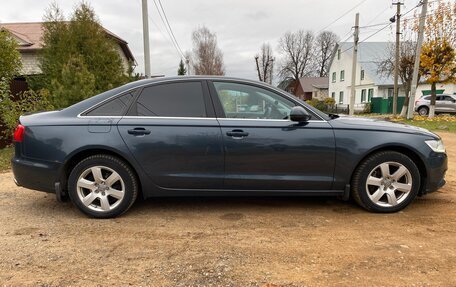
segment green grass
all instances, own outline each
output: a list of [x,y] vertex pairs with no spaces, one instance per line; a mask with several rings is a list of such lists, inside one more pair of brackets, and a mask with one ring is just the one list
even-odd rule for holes
[[434,121],[423,121],[400,119],[402,120],[397,120],[395,121],[400,122],[406,124],[420,127],[436,132],[449,132],[456,133],[456,122]]
[[11,167],[10,162],[14,152],[14,148],[12,147],[8,147],[6,148],[0,149],[0,172],[3,172],[10,169]]

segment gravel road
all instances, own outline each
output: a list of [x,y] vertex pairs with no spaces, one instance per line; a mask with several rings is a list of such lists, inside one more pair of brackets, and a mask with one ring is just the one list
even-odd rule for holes
[[375,286],[456,286],[456,165],[451,162],[456,156],[456,134],[442,133],[450,158],[450,168],[447,174],[447,185],[436,193],[417,199],[404,211],[393,214],[374,214],[366,212],[350,202],[343,202],[331,198],[180,198],[138,201],[124,217],[108,220],[88,219],[69,203],[59,204],[52,195],[15,187],[10,172],[0,174],[0,285],[11,286],[240,286]]

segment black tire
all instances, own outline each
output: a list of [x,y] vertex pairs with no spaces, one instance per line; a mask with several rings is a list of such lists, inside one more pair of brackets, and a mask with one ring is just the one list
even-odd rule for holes
[[419,107],[418,110],[417,109],[419,115],[424,116],[428,115],[429,113],[429,108],[426,106],[421,106],[423,107]]
[[[131,167],[122,160],[113,156],[100,154],[87,157],[76,165],[71,172],[68,181],[68,194],[72,202],[77,208],[90,217],[99,218],[110,218],[118,216],[124,213],[132,206],[136,199],[138,194],[138,181],[134,172]],[[91,168],[100,169],[102,174],[101,178],[109,179],[110,172],[118,174],[119,178],[112,186],[108,186],[107,182],[95,183],[95,178],[93,182],[97,187],[95,191],[78,186],[78,181],[83,174],[87,173]],[[91,204],[85,205],[82,200],[84,193],[89,194],[96,199],[92,199]],[[121,195],[123,198],[119,199],[110,195],[110,192],[116,191],[122,189]],[[102,201],[107,202],[110,209],[102,210]],[[88,177],[94,178],[96,173],[89,172]],[[103,189],[99,189],[103,183]],[[106,200],[102,200],[102,195]]]
[[[351,194],[354,199],[360,206],[369,211],[374,212],[385,213],[396,212],[401,210],[411,203],[418,193],[420,188],[420,175],[419,170],[414,162],[407,156],[401,153],[393,151],[383,151],[374,154],[365,159],[357,168],[353,175],[351,185]],[[384,205],[388,205],[390,200],[389,195],[385,193],[385,190],[396,193],[394,186],[395,182],[391,184],[391,182],[385,183],[379,187],[369,185],[367,186],[368,177],[373,173],[382,172],[379,167],[382,164],[386,164],[394,168],[393,164],[398,164],[404,166],[409,172],[396,182],[399,183],[406,181],[411,177],[410,190],[408,193],[402,193],[406,196],[401,201],[397,201],[397,205],[387,206],[381,206]],[[378,203],[375,203],[371,198],[378,189],[386,196],[379,198]],[[391,185],[392,191],[391,191],[384,187],[390,185]],[[380,201],[380,198],[387,202]],[[399,194],[403,191],[397,191]],[[379,179],[383,178],[382,174]],[[395,195],[393,196],[397,199]]]

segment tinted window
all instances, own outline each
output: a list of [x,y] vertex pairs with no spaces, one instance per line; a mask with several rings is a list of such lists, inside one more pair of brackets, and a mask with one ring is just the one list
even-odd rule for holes
[[133,94],[132,93],[128,93],[128,94],[123,95],[107,102],[87,113],[85,114],[88,116],[121,116],[125,113],[131,102],[133,98]]
[[206,111],[203,96],[202,86],[200,82],[184,82],[180,83],[162,84],[144,88],[137,102],[136,107],[138,116],[154,116],[177,117],[206,117]]
[[224,82],[214,82],[217,93],[227,118],[240,118],[263,119],[285,119],[289,116],[291,108],[296,105],[295,104],[281,96],[265,89],[248,85]]

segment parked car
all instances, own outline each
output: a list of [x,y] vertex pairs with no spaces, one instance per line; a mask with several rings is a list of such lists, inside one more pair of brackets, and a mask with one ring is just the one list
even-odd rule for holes
[[[435,191],[445,184],[444,176],[447,169],[447,156],[442,142],[438,135],[420,128],[372,119],[344,117],[325,114],[280,89],[259,82],[223,77],[179,77],[136,81],[103,93],[61,110],[22,116],[14,134],[15,150],[12,165],[15,180],[18,185],[31,189],[56,193],[58,199],[63,200],[68,196],[77,208],[89,216],[100,218],[114,217],[127,211],[139,195],[145,198],[158,196],[281,195],[285,196],[306,195],[353,197],[360,206],[373,212],[393,212],[403,209],[416,197]],[[236,94],[242,94],[245,102],[265,107],[263,113],[236,111]]]
[[[435,113],[452,113],[456,112],[456,95],[437,95],[435,105]],[[428,115],[431,102],[431,96],[430,95],[426,96],[421,96],[415,103],[415,109],[419,114],[423,116]]]

